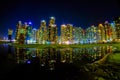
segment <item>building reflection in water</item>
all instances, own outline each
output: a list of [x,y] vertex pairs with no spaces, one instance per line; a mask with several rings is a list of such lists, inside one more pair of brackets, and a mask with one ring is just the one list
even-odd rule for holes
[[69,64],[79,62],[77,63],[84,65],[82,64],[91,63],[102,58],[103,57],[107,54],[110,53],[112,53],[112,46],[101,46],[103,47],[99,47],[85,48],[63,48],[59,49],[53,48],[37,49],[33,48],[16,48],[16,62],[20,64],[26,63],[27,64],[39,64],[41,68],[42,67],[45,67],[46,69],[53,70],[55,69],[55,65],[58,64],[62,64],[60,63],[67,64],[65,63]]

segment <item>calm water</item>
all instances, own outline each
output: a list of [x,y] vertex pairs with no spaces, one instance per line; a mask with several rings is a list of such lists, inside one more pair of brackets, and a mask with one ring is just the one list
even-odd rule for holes
[[80,72],[80,68],[85,65],[91,63],[100,59],[106,55],[108,53],[112,53],[113,47],[109,46],[105,47],[101,47],[83,48],[64,48],[60,49],[50,48],[43,49],[29,48],[15,48],[6,44],[2,45],[0,45],[0,64],[1,68],[0,69],[0,73],[3,79],[4,78],[13,78],[17,79],[16,77],[23,79],[23,77],[26,78],[38,78],[43,80],[47,79],[52,80],[76,80],[76,79],[79,75],[80,79],[78,80],[87,80],[87,73],[85,74],[84,72]]

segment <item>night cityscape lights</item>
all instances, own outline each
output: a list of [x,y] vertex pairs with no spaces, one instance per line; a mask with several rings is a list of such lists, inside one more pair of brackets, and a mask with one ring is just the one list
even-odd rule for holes
[[[98,24],[98,26],[94,26],[94,25],[91,26],[86,29],[85,30],[80,27],[73,26],[72,24],[65,24],[61,25],[60,30],[62,31],[60,31],[61,33],[59,37],[58,34],[58,29],[56,24],[55,23],[55,19],[54,17],[50,17],[49,23],[48,27],[45,20],[41,20],[40,26],[39,29],[32,28],[32,22],[27,22],[29,23],[25,22],[23,25],[21,21],[20,21],[17,23],[16,34],[15,33],[16,37],[16,43],[23,44],[27,43],[28,44],[35,44],[33,43],[38,44],[85,44],[90,43],[88,44],[93,43],[105,43],[115,41],[119,41],[120,37],[120,19],[119,17],[114,19],[113,23],[110,23],[107,21],[106,20],[104,24]],[[10,31],[9,32],[10,34]]]

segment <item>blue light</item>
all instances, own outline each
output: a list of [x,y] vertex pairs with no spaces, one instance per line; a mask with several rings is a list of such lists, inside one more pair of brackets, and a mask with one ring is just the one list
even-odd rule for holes
[[33,23],[31,22],[27,23],[31,25]]

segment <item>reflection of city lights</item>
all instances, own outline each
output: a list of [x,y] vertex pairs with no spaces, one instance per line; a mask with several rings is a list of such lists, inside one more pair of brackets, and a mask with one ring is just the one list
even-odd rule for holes
[[50,61],[51,63],[56,62],[55,60],[52,60]]
[[32,57],[36,57],[36,56],[33,52],[31,55]]
[[45,66],[45,64],[41,64],[41,66]]
[[50,68],[50,70],[54,70],[54,68]]
[[30,64],[32,62],[29,60],[27,60],[27,64]]
[[62,60],[62,63],[65,63],[66,61],[67,60]]
[[73,63],[73,61],[70,61],[70,63]]

